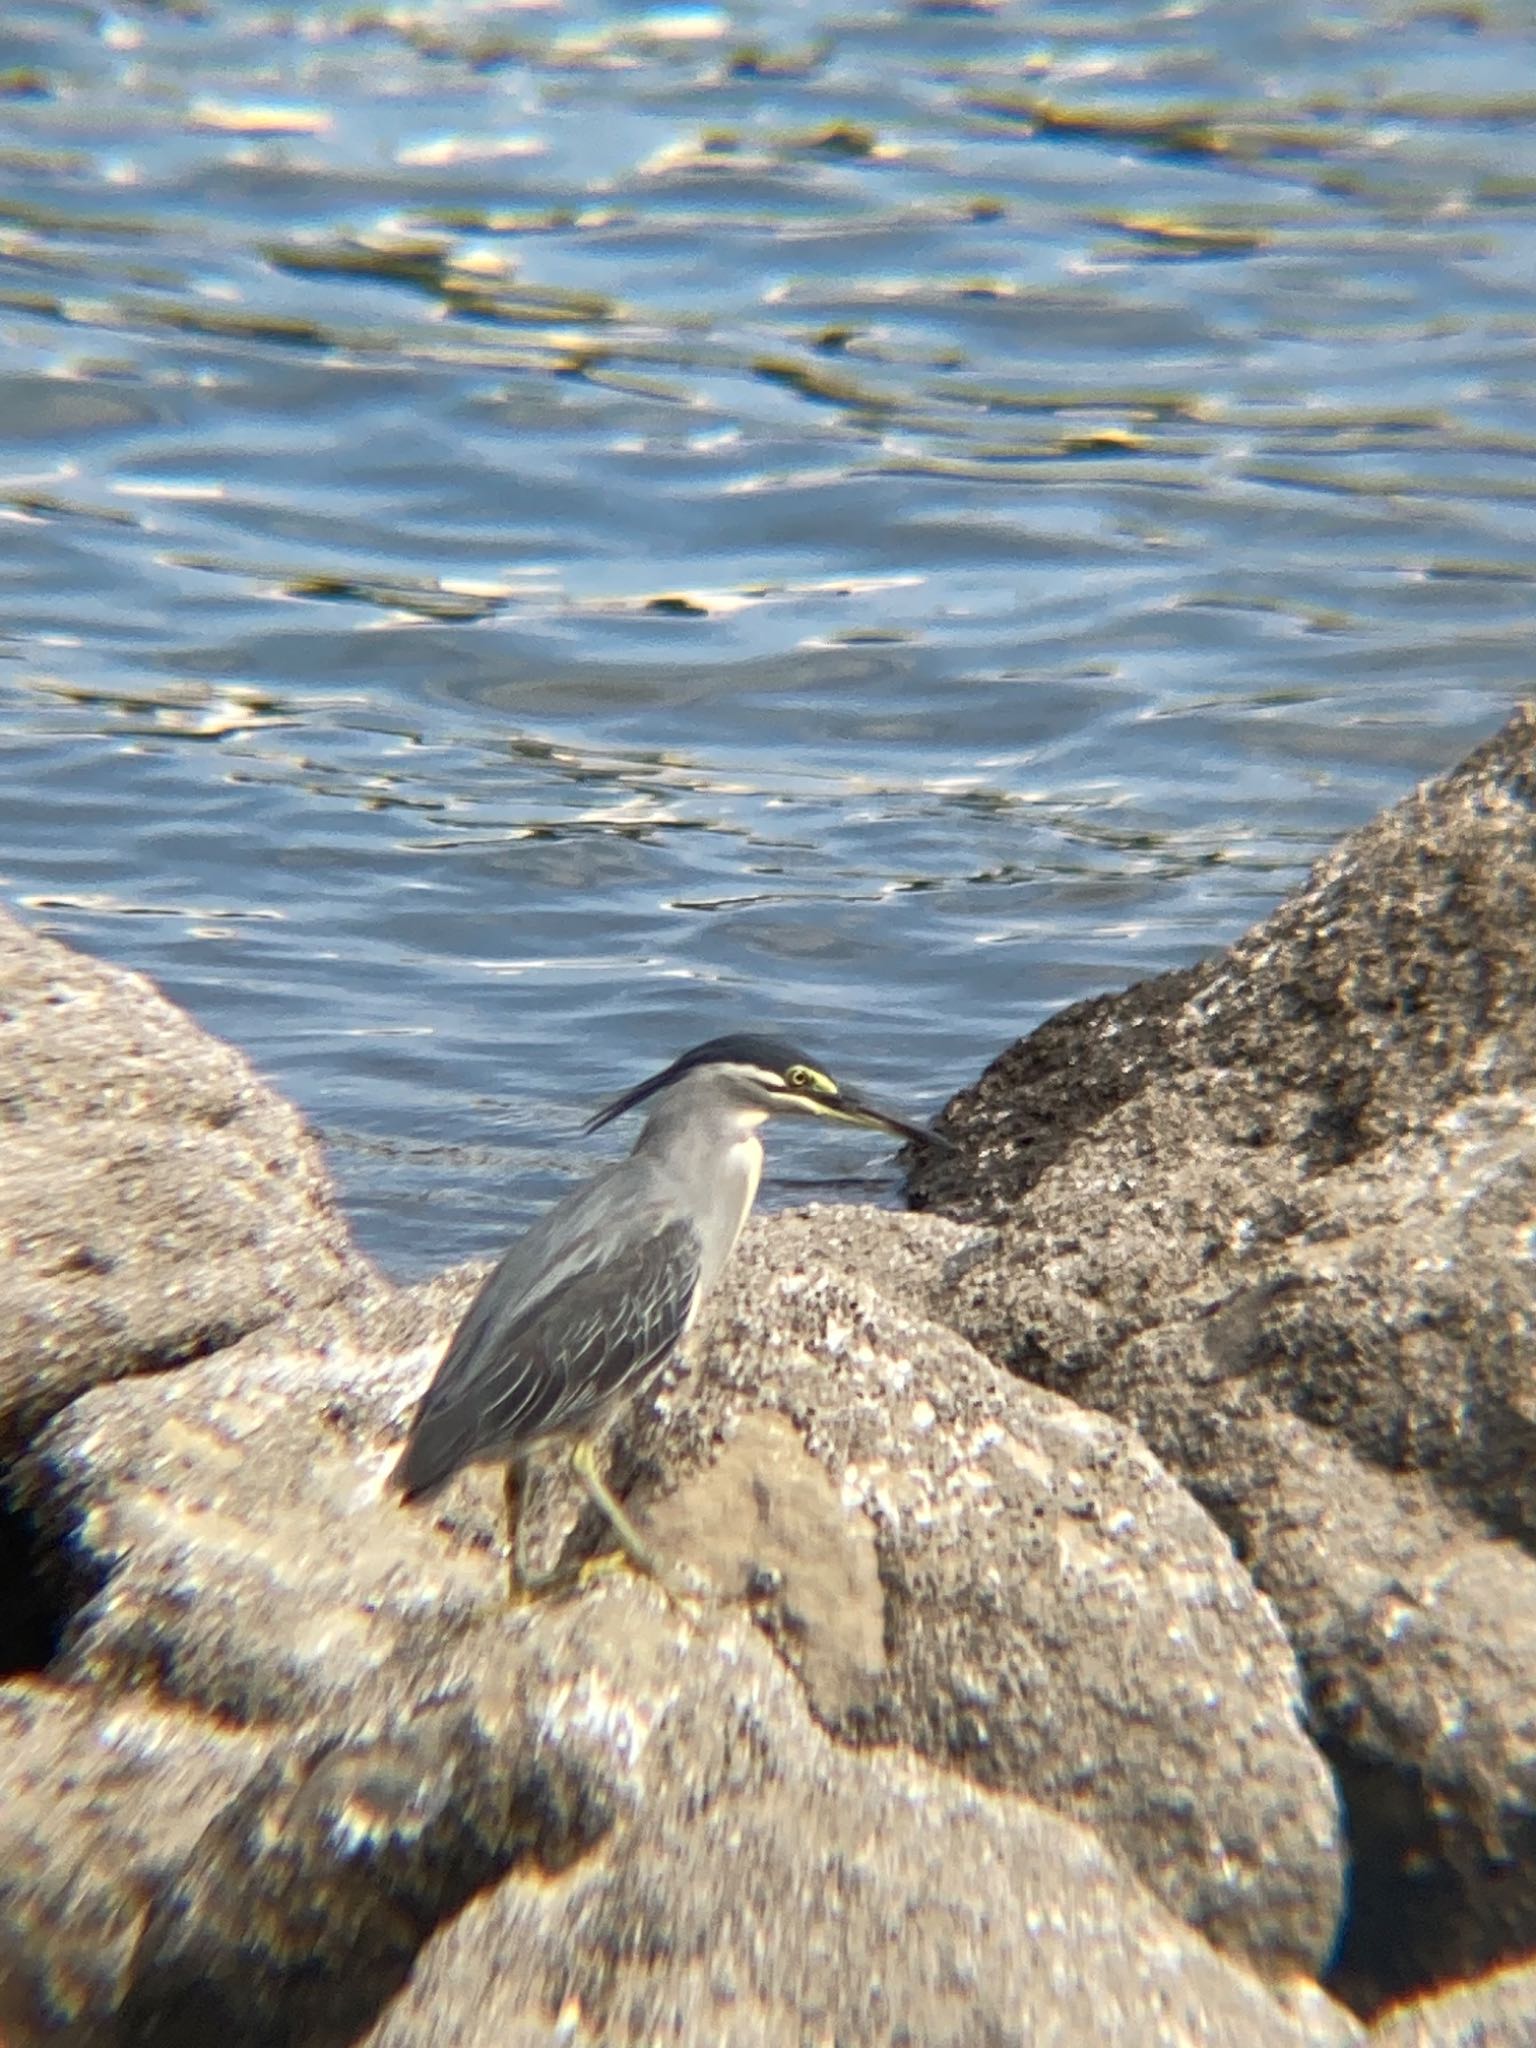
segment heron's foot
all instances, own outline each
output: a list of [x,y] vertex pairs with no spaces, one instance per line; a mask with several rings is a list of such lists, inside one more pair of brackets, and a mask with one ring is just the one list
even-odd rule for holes
[[681,1608],[717,1597],[706,1581],[691,1569],[664,1562],[641,1534],[599,1474],[591,1445],[579,1441],[571,1450],[570,1463],[594,1504],[599,1508],[618,1539],[619,1551],[591,1561],[582,1574],[594,1567],[610,1569],[621,1559],[659,1584],[674,1605]]
[[528,1474],[525,1463],[510,1466],[505,1479],[509,1531],[509,1604],[521,1607],[553,1595],[592,1584],[616,1571],[631,1570],[653,1580],[679,1610],[722,1598],[702,1576],[688,1567],[663,1562],[602,1480],[591,1445],[579,1440],[568,1452],[570,1466],[617,1539],[618,1548],[573,1564],[562,1561],[547,1571],[534,1571],[527,1557],[522,1509]]
[[719,1599],[699,1574],[685,1567],[664,1566],[648,1551],[644,1560],[637,1559],[621,1546],[570,1565],[564,1564],[544,1573],[519,1572],[515,1560],[509,1566],[508,1605],[517,1608],[529,1607],[562,1593],[581,1590],[618,1575],[642,1576],[656,1583],[674,1606],[684,1610]]
[[510,1605],[518,1607],[531,1605],[560,1592],[576,1587],[581,1581],[584,1567],[561,1564],[547,1571],[532,1571],[515,1554],[509,1559],[508,1582],[508,1600]]
[[[585,1587],[619,1574],[638,1574],[642,1571],[624,1549],[617,1548],[590,1557],[580,1564],[574,1575],[576,1582]],[[655,1576],[645,1570],[644,1575]]]

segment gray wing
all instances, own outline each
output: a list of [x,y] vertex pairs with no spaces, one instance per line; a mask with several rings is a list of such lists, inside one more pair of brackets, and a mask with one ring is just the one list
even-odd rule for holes
[[660,1366],[685,1331],[699,1280],[701,1245],[692,1225],[675,1218],[615,1249],[599,1230],[566,1240],[549,1284],[530,1284],[529,1265],[548,1233],[541,1227],[513,1248],[488,1278],[462,1321],[416,1414],[393,1480],[408,1499],[433,1490],[468,1462],[502,1458],[550,1433],[581,1428]]

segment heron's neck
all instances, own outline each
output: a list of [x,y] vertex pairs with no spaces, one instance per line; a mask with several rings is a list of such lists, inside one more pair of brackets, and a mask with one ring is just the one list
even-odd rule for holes
[[767,1118],[767,1111],[748,1106],[723,1111],[713,1104],[706,1116],[700,1116],[680,1088],[658,1102],[645,1122],[635,1148],[664,1157],[683,1167],[695,1161],[707,1171],[725,1149],[733,1153],[744,1146],[761,1164],[762,1148],[758,1131]]
[[711,1284],[729,1254],[751,1209],[758,1190],[764,1158],[759,1132],[768,1112],[746,1106],[723,1111],[715,1104],[707,1116],[695,1115],[677,1090],[671,1100],[660,1101],[645,1124],[636,1150],[646,1152],[679,1184],[710,1192],[703,1219],[705,1284]]

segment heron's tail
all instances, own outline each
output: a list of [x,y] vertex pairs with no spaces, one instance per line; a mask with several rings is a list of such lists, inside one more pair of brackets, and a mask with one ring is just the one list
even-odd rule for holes
[[451,1408],[434,1413],[418,1412],[404,1448],[390,1475],[389,1488],[399,1492],[405,1505],[422,1500],[440,1491],[467,1460],[471,1438]]

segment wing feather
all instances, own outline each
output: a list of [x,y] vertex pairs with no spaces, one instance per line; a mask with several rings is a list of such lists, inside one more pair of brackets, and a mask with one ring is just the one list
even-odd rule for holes
[[633,1391],[663,1363],[686,1329],[700,1275],[702,1247],[693,1226],[675,1217],[614,1251],[602,1249],[598,1231],[569,1240],[545,1286],[527,1284],[531,1240],[523,1240],[490,1275],[457,1330],[418,1410],[393,1480],[408,1498],[432,1491],[468,1462],[501,1460],[551,1434],[580,1431],[610,1403]]

